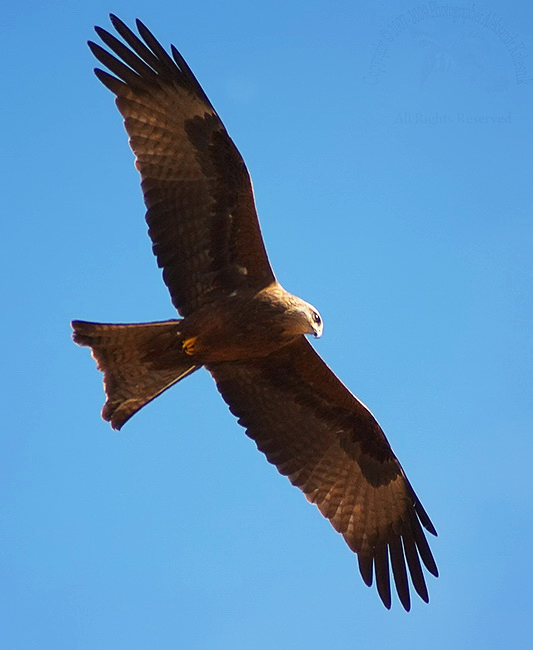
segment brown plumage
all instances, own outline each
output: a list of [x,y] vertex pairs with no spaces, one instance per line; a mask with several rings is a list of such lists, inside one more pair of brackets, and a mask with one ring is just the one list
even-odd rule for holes
[[116,96],[141,176],[149,229],[155,254],[173,303],[183,319],[133,325],[113,325],[73,321],[75,342],[90,347],[103,375],[107,400],[101,415],[119,429],[136,411],[171,386],[204,365],[212,375],[225,401],[268,460],[304,492],[358,555],[360,573],[369,586],[375,576],[378,592],[386,607],[391,607],[391,570],[400,601],[407,611],[410,607],[408,572],[416,592],[427,602],[428,595],[421,561],[432,575],[439,575],[422,527],[437,534],[374,416],[337,378],[309,344],[305,334],[322,335],[320,314],[311,305],[285,291],[274,278],[261,236],[250,179],[243,160],[191,70],[172,45],[172,59],[142,23],[136,21],[141,39],[113,15],[110,19],[124,43],[99,27],[95,30],[114,55],[94,43],[89,44],[94,55],[112,74],[96,69],[97,76]]

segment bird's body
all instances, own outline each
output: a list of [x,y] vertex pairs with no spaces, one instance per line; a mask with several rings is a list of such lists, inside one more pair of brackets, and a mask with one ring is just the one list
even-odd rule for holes
[[[224,361],[241,361],[265,357],[279,350],[302,335],[311,334],[317,337],[322,333],[321,321],[317,311],[302,300],[287,292],[277,282],[256,293],[250,290],[241,291],[218,300],[208,306],[203,307],[183,320],[183,331],[185,351],[195,360],[202,364],[213,363]],[[312,314],[317,314],[318,322],[313,321]]]
[[[103,411],[104,418],[109,420],[114,428],[120,428],[143,406],[172,385],[201,366],[213,366],[225,362],[253,362],[277,352],[309,333],[317,337],[322,334],[322,321],[316,310],[309,304],[284,290],[278,283],[274,283],[257,292],[247,288],[215,299],[212,303],[204,305],[183,319],[161,322],[129,325],[125,324],[101,324],[82,321],[73,321],[75,343],[90,346],[104,376],[106,391],[108,398]],[[125,359],[129,364],[129,371],[125,371]],[[136,369],[131,368],[133,359],[137,364]],[[163,371],[159,377],[152,371]],[[125,378],[130,386],[126,391],[125,382]]]
[[261,236],[250,179],[245,164],[217,114],[184,59],[172,45],[170,57],[144,25],[137,20],[140,38],[115,16],[110,17],[123,42],[98,27],[96,32],[115,55],[90,42],[94,54],[114,75],[96,69],[97,77],[116,95],[141,177],[152,247],[180,319],[142,324],[107,324],[73,321],[75,342],[89,346],[103,374],[107,400],[101,415],[119,429],[134,413],[171,386],[203,366],[211,373],[223,398],[268,460],[306,494],[358,555],[360,573],[369,586],[375,577],[380,598],[387,607],[391,607],[390,571],[403,607],[411,608],[407,572],[417,593],[427,602],[428,596],[421,562],[436,576],[438,572],[422,528],[437,534],[374,416],[339,380],[313,349],[305,335],[321,336],[323,323],[315,307],[284,290],[274,277]]

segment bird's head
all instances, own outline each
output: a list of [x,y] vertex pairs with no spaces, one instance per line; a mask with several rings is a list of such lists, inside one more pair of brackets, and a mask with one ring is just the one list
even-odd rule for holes
[[323,332],[323,321],[317,309],[310,304],[298,298],[297,298],[291,306],[289,311],[291,323],[294,328],[294,333],[303,334],[309,334],[319,339]]
[[274,309],[276,313],[275,317],[283,330],[285,336],[292,338],[299,335],[312,335],[316,338],[320,337],[323,332],[323,322],[318,310],[309,303],[294,295],[288,292],[276,282],[276,285],[264,291],[264,296],[270,309]]
[[313,307],[309,304],[310,312],[310,318],[312,329],[312,333],[315,338],[321,337],[323,332],[323,322],[321,317],[318,311]]

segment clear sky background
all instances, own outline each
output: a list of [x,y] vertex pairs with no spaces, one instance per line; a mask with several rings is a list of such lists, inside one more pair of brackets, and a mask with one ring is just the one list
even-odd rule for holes
[[[526,648],[531,639],[532,581],[532,281],[533,9],[527,1],[503,3],[343,2],[158,1],[20,2],[2,10],[1,274],[2,282],[2,432],[0,436],[0,646],[11,650],[222,649]],[[340,377],[375,413],[440,534],[431,543],[442,577],[428,580],[431,604],[415,600],[409,615],[395,602],[389,613],[359,578],[356,559],[314,507],[264,460],[228,411],[207,372],[198,373],[145,408],[118,434],[99,418],[103,397],[101,378],[88,351],[71,344],[69,321],[74,318],[115,322],[161,320],[175,316],[149,246],[137,173],[112,96],[93,76],[94,60],[85,44],[95,23],[108,28],[110,10],[129,23],[140,16],[166,46],[172,41],[189,61],[242,153],[253,176],[262,228],[274,268],[283,285],[320,308],[326,330],[315,346]]]

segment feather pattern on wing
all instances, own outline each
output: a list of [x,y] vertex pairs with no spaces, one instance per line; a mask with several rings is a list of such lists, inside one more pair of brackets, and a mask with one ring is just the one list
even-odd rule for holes
[[358,555],[361,574],[366,584],[371,584],[374,574],[381,599],[388,608],[391,604],[390,564],[399,597],[406,610],[410,608],[406,563],[415,591],[427,602],[428,596],[420,559],[432,574],[437,575],[437,569],[421,526],[436,535],[435,529],[408,481],[382,430],[368,409],[345,388],[316,353],[306,339],[302,338],[275,354],[260,360],[213,364],[208,366],[223,397],[257,446],[278,469],[313,502]]
[[179,53],[172,47],[173,59],[169,56],[145,26],[136,21],[142,40],[117,18],[112,16],[112,23],[127,45],[99,27],[96,32],[114,55],[93,42],[89,44],[94,55],[113,74],[97,69],[96,75],[117,97],[116,103],[123,117],[142,180],[142,189],[148,210],[146,216],[155,254],[173,303],[182,315],[186,316],[202,306],[238,289],[262,289],[275,281],[265,250],[258,222],[250,178],[242,158],[200,85]]

